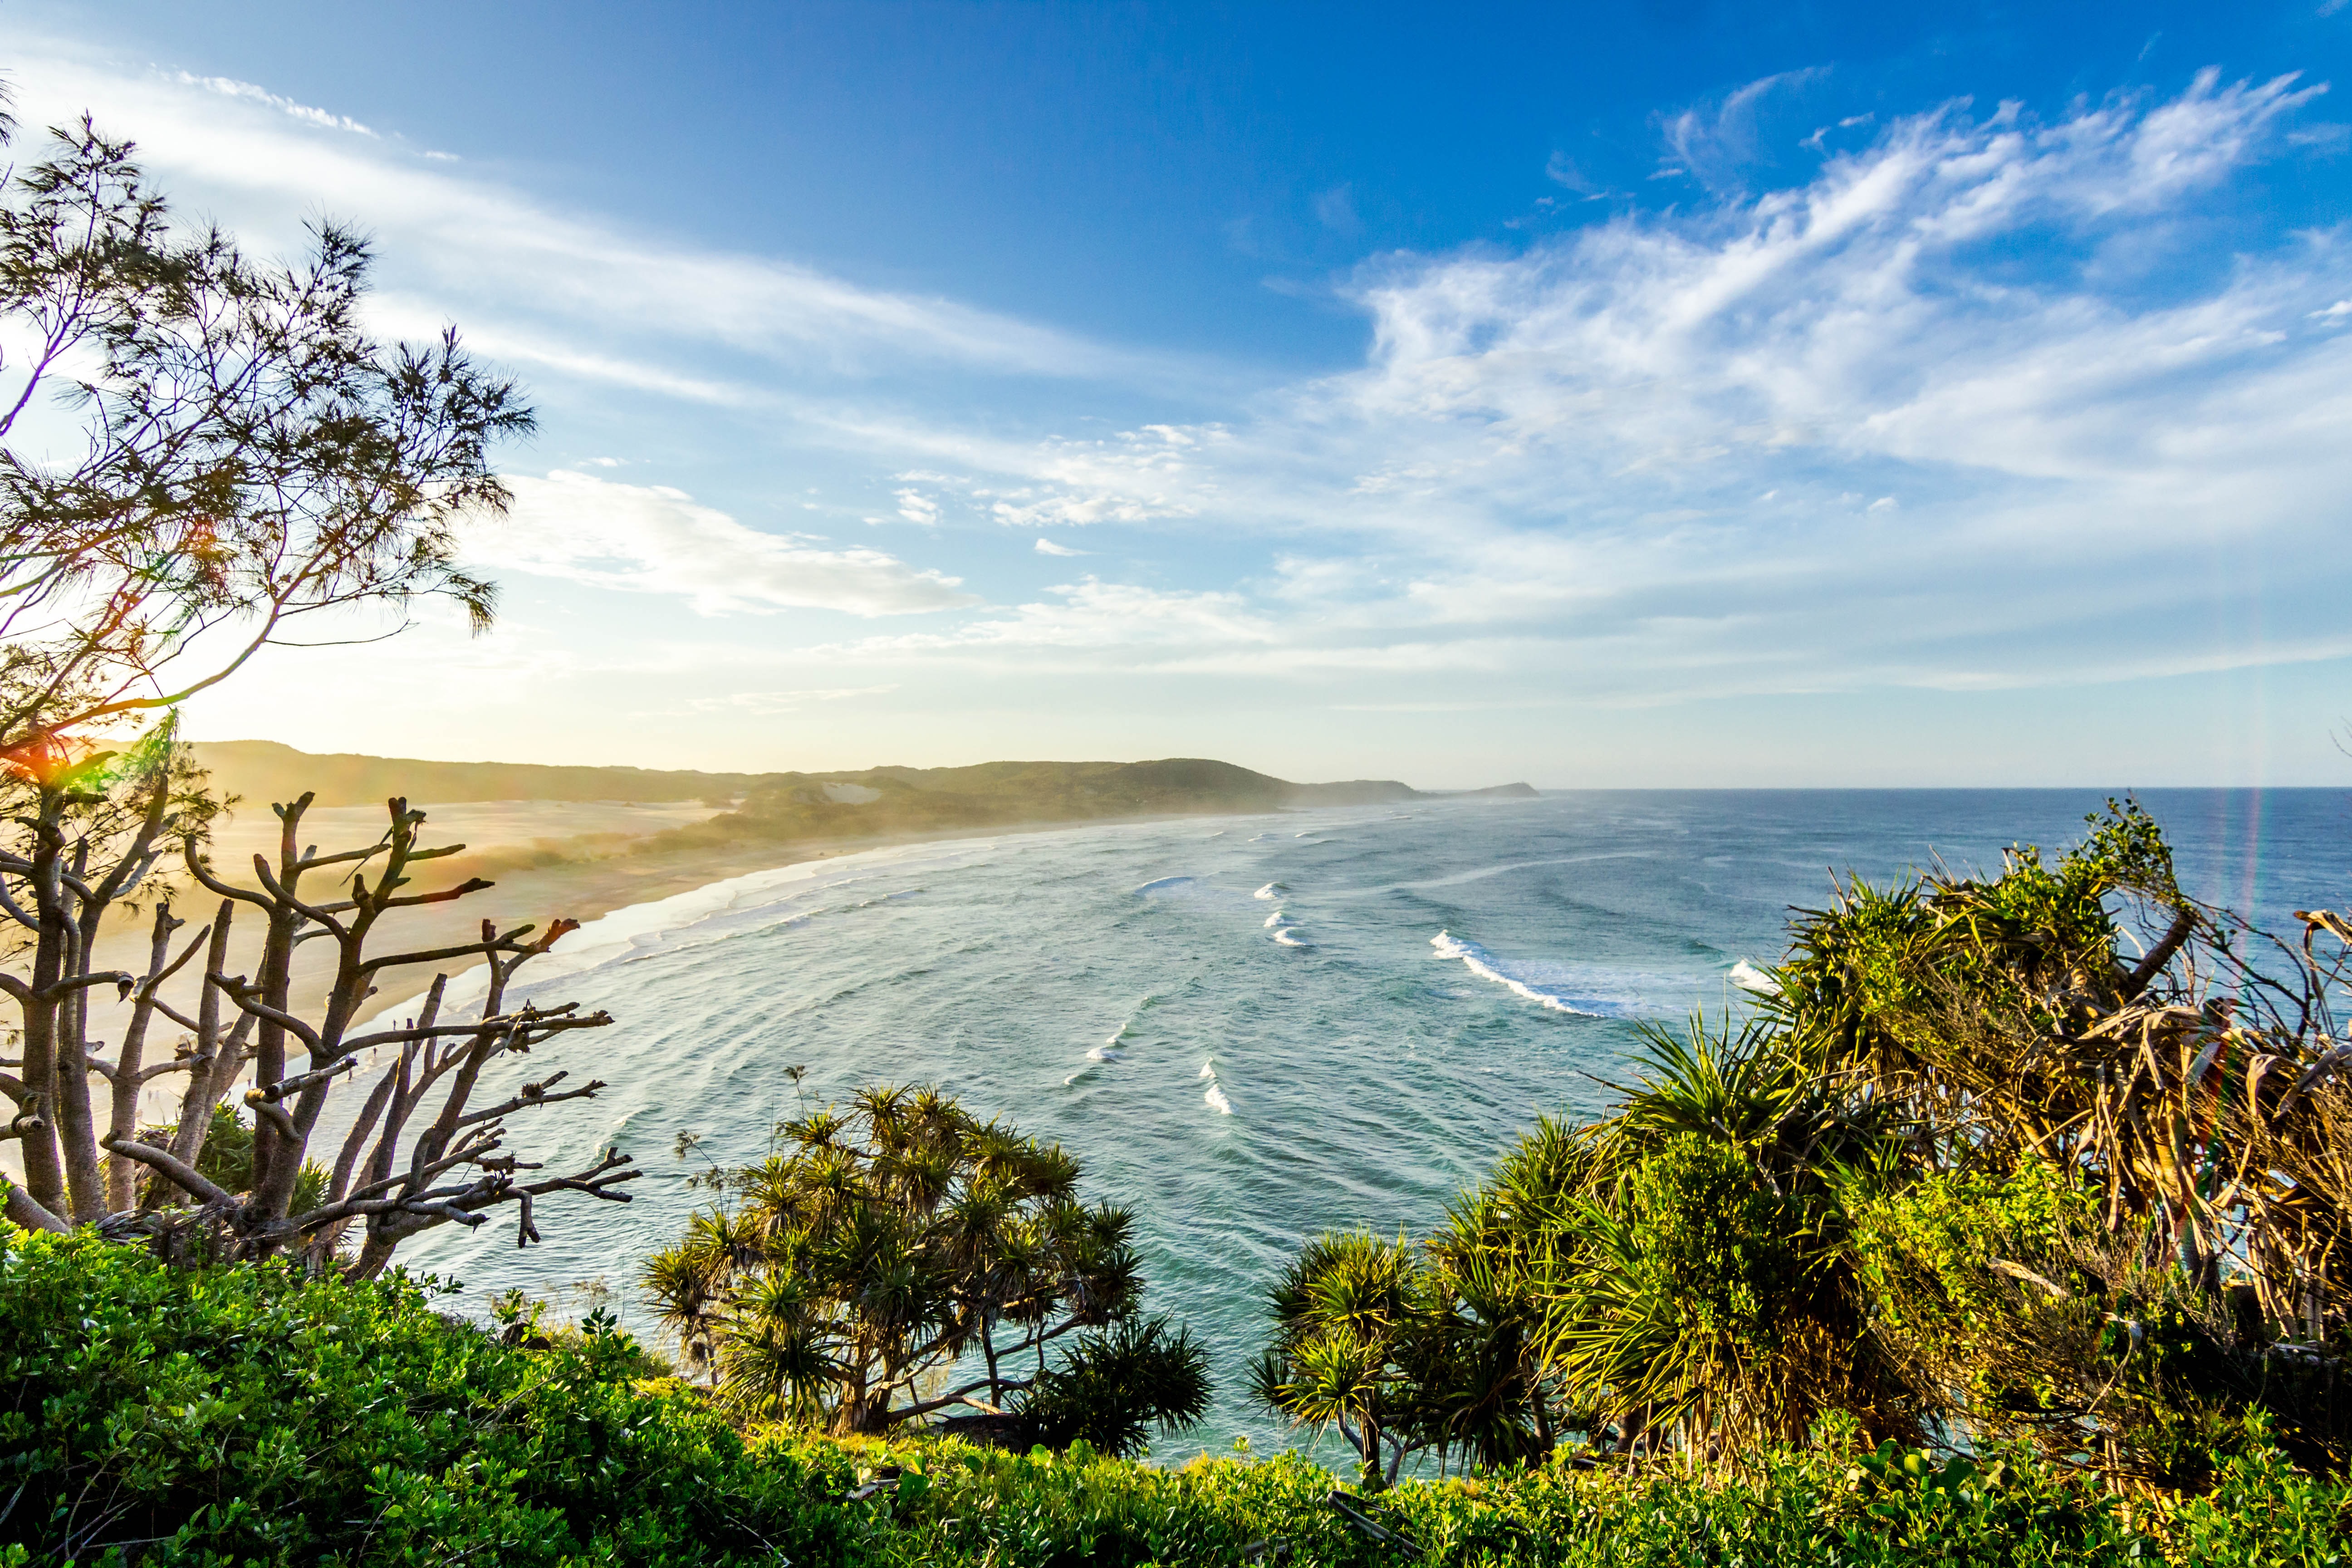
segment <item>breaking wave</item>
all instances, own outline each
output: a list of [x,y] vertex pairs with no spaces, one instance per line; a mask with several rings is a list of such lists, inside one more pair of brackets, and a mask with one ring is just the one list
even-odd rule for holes
[[1533,984],[1512,973],[1507,963],[1477,944],[1452,937],[1443,930],[1429,943],[1442,959],[1459,959],[1473,974],[1502,985],[1516,994],[1548,1009],[1574,1016],[1602,1017],[1626,1016],[1629,1010],[1622,1003],[1569,994],[1569,987],[1558,984]]

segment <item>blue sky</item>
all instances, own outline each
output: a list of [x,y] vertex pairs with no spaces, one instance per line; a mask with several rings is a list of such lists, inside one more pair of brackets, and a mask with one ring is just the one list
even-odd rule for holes
[[429,613],[396,651],[282,654],[191,712],[196,733],[428,755],[769,768],[1056,756],[1218,755],[1291,776],[1667,784],[2336,783],[2352,676],[2352,136],[2344,0],[2270,6],[1607,7],[1129,6],[67,5],[0,4],[0,58],[33,125],[89,110],[133,137],[180,205],[280,251],[321,211],[362,221],[381,245],[380,330],[417,335],[450,320],[532,391],[542,432],[503,456],[519,506],[467,546],[508,587],[504,625],[482,642]]

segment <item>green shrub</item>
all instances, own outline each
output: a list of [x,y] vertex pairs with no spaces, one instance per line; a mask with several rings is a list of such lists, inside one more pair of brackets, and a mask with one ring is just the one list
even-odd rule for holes
[[741,1436],[675,1380],[632,1380],[640,1351],[602,1317],[532,1349],[436,1313],[427,1283],[307,1280],[274,1265],[170,1270],[133,1247],[0,1230],[0,1568],[45,1563],[776,1563],[850,1568],[1105,1568],[1285,1562],[1292,1568],[1363,1568],[1417,1561],[1455,1568],[2117,1568],[2152,1562],[2344,1568],[2352,1487],[2311,1479],[2284,1458],[2259,1421],[2242,1430],[2210,1493],[2168,1510],[2124,1503],[2097,1481],[2012,1450],[1958,1459],[1890,1445],[1862,1448],[1849,1422],[1723,1476],[1690,1471],[1679,1459],[1598,1468],[1568,1451],[1538,1468],[1391,1486],[1370,1506],[1419,1547],[1419,1557],[1360,1535],[1328,1505],[1334,1478],[1303,1455],[1232,1456],[1161,1469],[1105,1458],[1085,1440],[1021,1455],[940,1439],[835,1438],[776,1426]]
[[397,1278],[376,1287],[304,1279],[278,1266],[173,1269],[93,1237],[0,1233],[0,1499],[13,1498],[0,1537],[25,1544],[35,1561],[108,1561],[118,1545],[143,1563],[475,1561],[505,1564],[575,1562],[688,1563],[771,1561],[772,1544],[797,1558],[824,1548],[838,1512],[803,1504],[799,1476],[787,1466],[749,1463],[738,1434],[680,1391],[631,1385],[618,1373],[636,1353],[625,1334],[591,1333],[578,1347],[525,1353],[431,1310],[426,1285]]

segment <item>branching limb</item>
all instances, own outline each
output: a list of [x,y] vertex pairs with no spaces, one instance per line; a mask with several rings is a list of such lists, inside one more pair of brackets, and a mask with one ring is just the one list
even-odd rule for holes
[[568,1076],[566,1072],[559,1071],[546,1079],[524,1085],[516,1096],[500,1105],[462,1117],[455,1124],[460,1128],[482,1121],[494,1121],[520,1110],[583,1098],[592,1098],[607,1085],[600,1080],[593,1080],[584,1087],[562,1092],[549,1093],[552,1085]]
[[0,1177],[0,1187],[5,1187],[5,1211],[7,1219],[23,1228],[61,1235],[70,1234],[72,1226],[32,1197],[21,1184]]
[[117,1156],[136,1160],[152,1167],[193,1195],[207,1203],[236,1204],[235,1196],[168,1152],[131,1140],[108,1136],[101,1145]]

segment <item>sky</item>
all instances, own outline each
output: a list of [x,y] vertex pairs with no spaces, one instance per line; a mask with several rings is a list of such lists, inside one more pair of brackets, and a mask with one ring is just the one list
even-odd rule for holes
[[497,453],[515,505],[466,529],[465,556],[503,584],[499,626],[480,639],[436,605],[389,643],[274,652],[188,709],[190,733],[414,756],[754,770],[1207,754],[1292,778],[1395,777],[1430,787],[2340,784],[2352,699],[2352,12],[2348,5],[1528,5],[50,4],[0,0],[0,66],[18,93],[18,159],[83,110],[131,138],[183,217],[221,221],[258,254],[295,257],[321,216],[357,223],[378,247],[370,326],[388,340],[458,330],[538,407],[538,435]]

